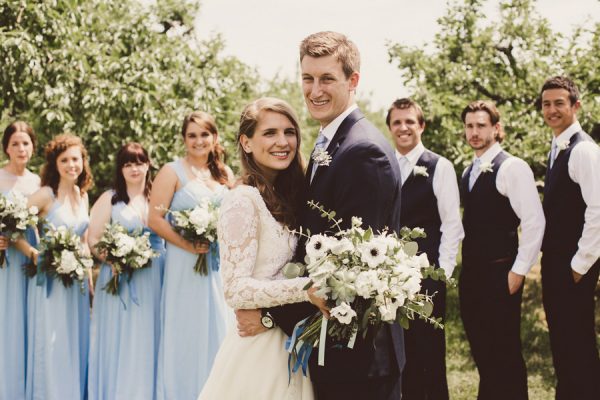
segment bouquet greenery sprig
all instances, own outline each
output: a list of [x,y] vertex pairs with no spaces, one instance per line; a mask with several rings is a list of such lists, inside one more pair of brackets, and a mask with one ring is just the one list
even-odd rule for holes
[[[168,215],[170,214],[172,223],[175,228],[183,238],[197,245],[203,243],[211,243],[216,241],[217,237],[218,206],[207,198],[204,198],[199,205],[191,209],[176,211],[165,209]],[[207,275],[208,273],[206,254],[199,254],[198,259],[194,267],[194,271],[202,275]]]
[[[298,324],[294,340],[287,349],[296,356],[310,354],[311,347],[318,347],[320,365],[324,365],[325,355],[325,341],[328,336],[337,343],[352,348],[358,335],[364,339],[370,331],[373,337],[383,323],[398,324],[405,328],[409,328],[409,321],[416,318],[423,319],[442,329],[441,320],[430,317],[433,310],[433,294],[420,294],[422,279],[427,276],[437,279],[446,279],[443,270],[436,270],[429,263],[426,254],[417,255],[418,245],[412,240],[426,236],[421,228],[411,229],[403,228],[399,234],[385,231],[375,234],[371,228],[363,228],[361,219],[353,216],[350,229],[343,230],[340,225],[341,220],[335,220],[335,213],[326,211],[317,203],[309,202],[310,206],[331,222],[338,232],[334,234],[321,234],[309,236],[306,246],[306,267],[310,281],[306,288],[318,288],[315,294],[325,299],[330,312],[330,318],[326,320],[320,312]],[[288,265],[284,271],[287,277],[303,273],[301,266]]]
[[38,270],[44,273],[51,278],[57,278],[61,280],[64,286],[68,288],[73,285],[74,281],[78,281],[80,285],[82,293],[85,291],[85,281],[93,264],[93,258],[84,252],[80,237],[76,234],[71,229],[64,226],[54,227],[51,223],[45,228],[45,232],[39,244],[40,255],[37,268],[32,263],[27,267],[26,272],[29,276],[34,276]]
[[[27,201],[26,197],[16,191],[12,191],[8,196],[0,195],[0,232],[10,240],[15,241],[24,234],[28,226],[35,226],[38,222],[38,211],[37,207],[27,207]],[[5,250],[0,250],[0,268],[3,268],[6,258],[6,254]]]
[[123,226],[117,222],[112,224],[107,224],[101,238],[95,246],[98,252],[105,255],[105,261],[112,266],[113,271],[113,275],[104,288],[110,294],[117,295],[121,276],[124,274],[129,281],[132,277],[134,271],[150,266],[152,258],[156,257],[158,253],[152,250],[149,236],[150,232],[144,232],[140,229],[131,233]]

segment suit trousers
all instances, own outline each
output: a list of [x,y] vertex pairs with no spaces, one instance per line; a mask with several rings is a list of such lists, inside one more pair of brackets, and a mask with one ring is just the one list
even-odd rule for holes
[[374,377],[364,381],[352,382],[313,382],[315,394],[315,400],[399,400],[402,398],[401,389],[401,378],[398,376],[389,376],[385,377]]
[[544,308],[548,325],[554,366],[557,379],[556,400],[585,400],[600,399],[600,360],[596,341],[594,292],[597,284],[600,270],[600,261],[595,264],[582,278],[577,284],[573,281],[571,263],[572,255],[560,255],[544,252],[542,259],[542,291]]
[[[402,376],[402,400],[447,400],[449,396],[446,374],[446,365],[445,358],[446,352],[445,331],[434,327],[431,323],[418,319],[410,321],[410,328],[404,332],[405,340],[406,364]],[[446,306],[446,283],[428,278],[422,282],[421,293],[434,294],[433,299],[434,305],[432,318],[441,318],[445,322]]]
[[477,400],[514,400],[527,399],[527,374],[522,352],[520,333],[521,303],[523,286],[516,294],[510,295],[508,287],[508,275],[514,260],[509,258],[491,262],[472,264],[463,262],[459,283],[459,293],[460,311],[465,331],[480,378]]

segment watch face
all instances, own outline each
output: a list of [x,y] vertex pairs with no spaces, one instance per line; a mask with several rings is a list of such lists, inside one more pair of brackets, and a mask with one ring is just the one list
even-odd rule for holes
[[273,327],[274,324],[272,319],[268,316],[264,316],[261,318],[261,322],[263,326],[269,329]]

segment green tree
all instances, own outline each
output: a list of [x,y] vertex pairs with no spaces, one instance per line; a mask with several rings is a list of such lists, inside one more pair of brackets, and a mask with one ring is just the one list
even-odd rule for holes
[[492,19],[483,11],[483,0],[449,1],[447,14],[438,20],[439,30],[430,46],[420,47],[408,47],[398,43],[391,43],[388,47],[391,62],[397,65],[403,76],[405,84],[412,89],[414,98],[424,106],[427,119],[424,141],[429,147],[453,160],[460,171],[470,160],[471,152],[463,139],[463,126],[459,114],[469,102],[478,99],[490,99],[496,103],[501,113],[503,126],[507,133],[505,148],[510,152],[525,159],[532,167],[537,178],[541,178],[545,172],[547,155],[551,135],[536,107],[536,100],[543,81],[552,75],[565,74],[572,77],[579,85],[583,98],[583,109],[578,116],[585,130],[592,131],[600,114],[600,62],[597,56],[599,50],[600,26],[579,28],[569,37],[552,30],[548,21],[538,14],[533,0],[504,0],[499,2],[499,16]]
[[32,2],[10,0],[0,3],[0,86],[0,104],[2,125],[15,118],[27,120],[34,126],[43,145],[56,134],[71,131],[82,137],[91,155],[91,162],[96,182],[95,195],[110,185],[114,156],[118,148],[126,141],[135,140],[145,145],[158,166],[170,160],[181,150],[179,130],[183,116],[195,108],[215,114],[226,147],[230,147],[241,109],[254,95],[258,80],[256,72],[235,58],[222,56],[223,42],[219,35],[205,40],[198,39],[193,28],[193,21],[199,8],[198,1],[159,0],[155,6],[146,6],[135,0],[110,1],[94,0],[61,0]]

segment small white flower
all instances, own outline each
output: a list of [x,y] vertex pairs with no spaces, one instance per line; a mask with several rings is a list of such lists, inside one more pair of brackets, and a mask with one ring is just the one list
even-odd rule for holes
[[352,241],[347,238],[342,238],[338,240],[335,240],[337,239],[332,240],[331,247],[331,252],[336,255],[340,255],[345,252],[350,252],[354,251],[354,246],[352,243]]
[[342,302],[340,305],[331,309],[331,316],[337,319],[340,323],[345,325],[350,324],[353,318],[357,316],[356,312],[351,308],[349,304]]
[[559,152],[562,151],[566,150],[569,146],[569,141],[567,140],[563,140],[561,141],[557,141],[556,146]]
[[386,255],[387,249],[387,245],[385,241],[374,238],[368,242],[359,244],[358,247],[361,257],[361,261],[367,264],[371,268],[375,268],[386,261],[387,257]]
[[327,252],[330,248],[331,238],[326,236],[317,234],[310,237],[310,238],[306,244],[306,253],[309,258],[311,262],[315,261],[325,256]]
[[312,159],[315,165],[320,166],[329,166],[332,160],[332,158],[329,154],[326,149],[317,147],[314,151],[312,155]]
[[381,315],[381,319],[388,322],[393,321],[396,319],[397,311],[400,305],[398,302],[392,301],[387,301],[385,305],[380,305],[378,308]]
[[60,257],[59,264],[56,269],[57,272],[61,274],[68,274],[75,271],[79,266],[79,264],[74,253],[68,250],[63,250]]
[[480,167],[480,172],[482,173],[493,172],[493,163],[491,162],[481,162]]
[[424,166],[415,165],[413,169],[413,174],[416,176],[420,176],[429,177],[429,175],[427,171],[427,168]]

